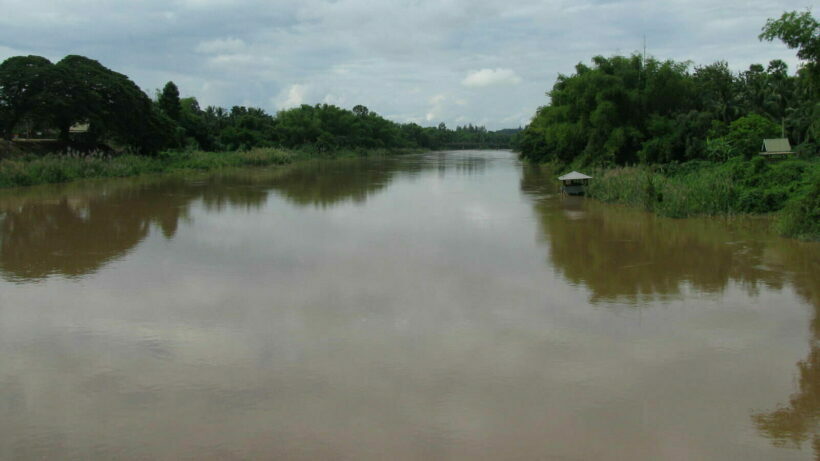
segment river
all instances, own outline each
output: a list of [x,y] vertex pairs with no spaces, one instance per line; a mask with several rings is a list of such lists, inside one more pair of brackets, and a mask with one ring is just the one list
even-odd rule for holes
[[309,162],[284,167],[189,177],[165,176],[0,191],[0,459],[669,459],[809,460],[820,454],[820,245],[773,237],[764,219],[664,219],[641,212],[556,194],[554,174],[522,163],[506,151],[459,151],[386,158]]

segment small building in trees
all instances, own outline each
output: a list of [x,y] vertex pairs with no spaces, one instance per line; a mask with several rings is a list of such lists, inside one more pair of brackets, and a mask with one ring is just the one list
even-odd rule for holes
[[73,134],[82,133],[86,133],[89,131],[90,125],[89,123],[77,123],[75,124],[70,126],[69,131],[69,133]]
[[562,186],[561,188],[562,192],[571,195],[583,195],[585,187],[588,185],[589,181],[592,177],[576,171],[573,171],[565,175],[559,177],[558,180],[562,182]]
[[793,153],[788,138],[775,138],[773,139],[764,139],[760,154],[765,157],[772,158],[783,158],[787,157]]

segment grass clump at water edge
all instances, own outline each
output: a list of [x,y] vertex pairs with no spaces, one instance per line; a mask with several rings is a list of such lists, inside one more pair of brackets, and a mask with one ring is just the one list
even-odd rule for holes
[[776,213],[775,227],[783,235],[811,240],[820,240],[820,160],[790,160],[773,162],[760,158],[749,161],[738,158],[723,163],[695,162],[679,164],[626,167],[595,171],[587,191],[589,196],[607,202],[620,203],[644,209],[665,217],[682,218],[700,215],[723,215]]
[[25,156],[0,160],[0,188],[13,187],[52,183],[58,183],[89,178],[100,178],[123,177],[182,170],[208,171],[234,167],[282,165],[290,163],[303,155],[275,148],[255,148],[247,151],[219,152],[187,151],[183,152],[164,152],[152,157],[137,155],[112,155],[100,153],[82,154],[78,153],[60,154],[50,154],[43,156]]

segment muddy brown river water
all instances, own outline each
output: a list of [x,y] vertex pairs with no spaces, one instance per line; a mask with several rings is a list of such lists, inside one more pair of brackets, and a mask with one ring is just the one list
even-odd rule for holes
[[169,176],[0,191],[0,459],[397,459],[554,459],[807,460],[820,458],[820,245],[777,238],[762,219],[664,219],[619,207],[557,195],[553,173],[519,163],[510,151],[463,151],[374,159],[313,162],[268,170],[241,171],[188,178]]

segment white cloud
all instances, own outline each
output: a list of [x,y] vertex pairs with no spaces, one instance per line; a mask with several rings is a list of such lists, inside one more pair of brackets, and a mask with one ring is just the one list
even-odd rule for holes
[[513,70],[501,68],[492,69],[486,68],[480,70],[469,72],[462,82],[463,85],[469,87],[483,87],[502,84],[519,84],[522,80]]
[[247,103],[272,112],[286,106],[331,102],[349,108],[358,103],[396,120],[434,125],[442,121],[449,125],[486,122],[489,129],[517,126],[548,101],[546,94],[559,73],[572,74],[575,65],[597,55],[627,54],[641,49],[645,34],[650,56],[706,64],[725,58],[734,71],[774,59],[785,59],[793,72],[798,64],[793,51],[778,43],[761,42],[756,38],[767,18],[779,16],[783,11],[804,9],[806,0],[725,0],[719,4],[711,0],[671,0],[663,3],[646,0],[413,0],[142,0],[138,2],[82,1],[83,9],[71,2],[52,0],[0,0],[4,7],[0,19],[0,59],[19,54],[36,54],[56,61],[68,54],[86,55],[129,77],[148,92],[172,79],[186,95],[196,96],[202,103],[227,107]]
[[447,99],[447,96],[443,94],[437,94],[430,98],[429,103],[432,107],[428,111],[425,117],[426,121],[431,122],[435,121],[440,118],[444,109],[444,104]]
[[223,66],[228,67],[240,65],[254,64],[257,60],[254,56],[247,54],[219,54],[208,59],[208,62],[216,66]]
[[344,107],[344,104],[346,104],[346,98],[343,96],[335,95],[337,94],[327,93],[323,99],[322,102],[329,105],[333,105],[341,107]]
[[307,91],[307,86],[302,84],[293,84],[285,91],[283,91],[277,99],[277,105],[279,109],[286,109],[301,106],[305,101],[305,95]]
[[181,6],[185,8],[196,9],[203,9],[205,10],[218,7],[237,6],[237,3],[244,3],[242,2],[238,2],[235,0],[178,0],[177,3]]
[[243,40],[231,37],[228,38],[205,41],[201,42],[196,46],[195,51],[206,54],[218,54],[237,53],[242,51],[247,47]]

